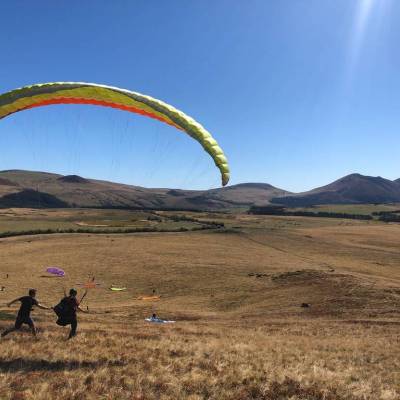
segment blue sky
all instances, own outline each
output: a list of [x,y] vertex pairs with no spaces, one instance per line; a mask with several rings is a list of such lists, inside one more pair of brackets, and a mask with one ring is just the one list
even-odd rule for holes
[[[300,191],[324,184],[352,172],[395,179],[400,177],[399,137],[400,115],[400,2],[392,0],[155,0],[27,1],[0,2],[1,59],[0,66],[0,92],[35,83],[57,81],[85,81],[112,85],[144,93],[168,102],[201,122],[217,139],[228,157],[231,168],[231,184],[243,182],[266,182],[288,190]],[[21,112],[0,121],[0,169],[32,169],[84,176],[152,187],[210,188],[220,186],[219,174],[212,161],[196,142],[170,127],[150,119],[124,112],[98,107],[68,105],[47,107]]]

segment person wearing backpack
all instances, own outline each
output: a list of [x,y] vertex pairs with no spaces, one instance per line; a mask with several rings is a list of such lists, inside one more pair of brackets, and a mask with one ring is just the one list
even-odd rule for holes
[[53,308],[58,318],[56,322],[59,326],[64,326],[71,325],[71,329],[69,334],[68,339],[70,339],[76,335],[77,327],[78,323],[77,318],[77,310],[88,314],[88,312],[83,310],[80,306],[80,304],[76,297],[78,292],[74,289],[70,289],[68,297],[64,292],[65,297]]

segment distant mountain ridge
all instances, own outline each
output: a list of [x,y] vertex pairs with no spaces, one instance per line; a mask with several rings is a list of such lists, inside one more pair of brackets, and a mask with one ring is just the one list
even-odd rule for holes
[[335,181],[332,183],[312,190],[307,192],[295,194],[288,196],[273,198],[271,202],[293,207],[301,207],[322,204],[351,204],[374,203],[387,203],[400,202],[400,188],[399,181],[393,181],[379,177],[374,177],[357,174],[351,174]]
[[70,183],[89,183],[89,181],[88,180],[77,175],[69,175],[65,176],[62,176],[58,178],[56,178],[60,181]]
[[[18,170],[8,170],[0,172],[0,182],[6,182],[6,186],[0,186],[0,207],[34,207],[34,203],[38,207],[90,207],[113,208],[158,209],[186,209],[203,210],[207,209],[220,210],[241,207],[248,207],[254,204],[260,205],[267,204],[271,198],[290,194],[290,192],[262,183],[239,184],[223,188],[209,190],[151,189],[135,186],[83,178],[77,175],[62,175],[49,173]],[[38,192],[36,197],[32,191]]]
[[47,208],[77,207],[153,209],[208,210],[225,210],[237,208],[247,208],[254,205],[259,206],[270,204],[279,204],[290,207],[301,207],[324,204],[400,203],[400,179],[393,181],[379,177],[374,177],[357,174],[348,175],[329,184],[303,193],[294,193],[278,188],[266,183],[245,183],[209,190],[191,190],[160,188],[147,188],[84,178],[77,175],[69,175],[65,176],[46,172],[38,172],[18,170],[0,171],[0,207],[43,207]]

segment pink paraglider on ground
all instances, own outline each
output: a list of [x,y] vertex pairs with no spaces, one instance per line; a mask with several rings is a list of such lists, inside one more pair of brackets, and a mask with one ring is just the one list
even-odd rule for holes
[[65,276],[65,272],[61,269],[57,267],[48,267],[45,271],[53,275],[61,277]]

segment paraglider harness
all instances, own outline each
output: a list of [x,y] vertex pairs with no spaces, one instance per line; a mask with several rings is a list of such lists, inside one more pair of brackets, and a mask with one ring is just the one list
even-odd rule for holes
[[[76,321],[76,310],[71,303],[71,299],[69,296],[65,296],[55,307],[54,305],[53,309],[58,318],[56,322],[57,325],[64,326],[71,324],[74,321]],[[86,291],[81,300],[78,304],[80,304],[86,295],[87,293]]]
[[74,318],[74,314],[75,314],[73,309],[69,298],[68,297],[64,297],[53,309],[58,318],[56,322],[57,324],[61,326],[65,326],[71,323]]

